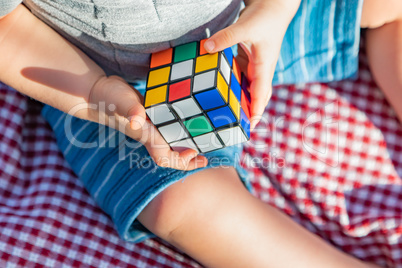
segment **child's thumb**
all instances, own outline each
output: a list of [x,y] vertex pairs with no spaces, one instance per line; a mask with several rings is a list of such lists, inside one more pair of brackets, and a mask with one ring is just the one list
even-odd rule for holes
[[130,123],[130,127],[135,130],[140,129],[145,123],[146,119],[146,115],[145,110],[143,106],[139,97],[130,89],[131,93],[123,92],[126,94],[121,94],[116,102],[115,109],[116,107],[116,113],[121,116],[128,119]]
[[245,37],[245,33],[242,29],[241,27],[242,26],[237,23],[236,23],[224,29],[223,29],[212,36],[204,43],[204,47],[207,52],[210,53],[214,53],[220,51],[244,41]]
[[127,117],[130,123],[130,127],[135,130],[142,128],[145,124],[146,120],[146,115],[144,107],[140,104],[137,104],[128,110],[128,115]]

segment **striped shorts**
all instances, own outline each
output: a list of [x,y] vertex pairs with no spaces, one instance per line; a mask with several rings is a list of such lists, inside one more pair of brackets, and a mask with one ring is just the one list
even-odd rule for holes
[[[142,226],[136,219],[140,212],[153,198],[170,185],[201,169],[194,171],[181,171],[157,166],[151,159],[144,146],[119,132],[111,128],[91,122],[75,118],[49,106],[45,106],[41,112],[53,129],[59,146],[70,166],[80,179],[100,207],[110,216],[121,238],[127,241],[138,242],[154,235]],[[331,81],[354,77],[357,73],[360,30],[360,18],[363,0],[303,0],[297,13],[290,25],[284,39],[274,78],[273,84],[284,84],[301,83],[315,81]],[[241,144],[205,154],[209,161],[207,168],[218,166],[232,166],[236,168],[240,178],[248,190],[252,191],[251,185],[247,178],[247,174],[240,164]],[[135,86],[140,90],[144,91],[144,82]]]
[[[106,126],[74,117],[45,104],[42,114],[51,126],[54,132],[59,147],[70,166],[99,206],[110,216],[121,238],[131,242],[139,242],[154,235],[142,226],[136,219],[139,214],[152,199],[167,187],[191,174],[204,169],[223,166],[234,166],[242,182],[248,190],[252,191],[251,185],[247,178],[247,173],[240,165],[240,159],[242,151],[242,145],[237,145],[204,154],[208,161],[207,167],[191,171],[182,171],[158,166],[154,162],[143,145],[118,131]],[[143,94],[146,83],[143,82],[133,85]]]
[[360,23],[363,0],[302,0],[300,7],[289,26],[284,38],[273,81],[273,85],[284,84],[289,84],[313,82],[324,82],[337,81],[348,78],[356,78],[358,67],[358,57],[360,38]]

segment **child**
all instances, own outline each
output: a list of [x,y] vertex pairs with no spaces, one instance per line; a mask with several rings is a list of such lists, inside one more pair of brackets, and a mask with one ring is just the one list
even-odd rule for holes
[[[126,240],[136,242],[151,236],[151,232],[179,248],[206,266],[227,267],[364,267],[370,266],[336,249],[305,230],[276,210],[254,197],[247,191],[251,189],[244,173],[236,160],[241,148],[235,146],[201,156],[190,149],[180,153],[171,151],[158,133],[146,120],[141,94],[130,86],[127,81],[141,89],[138,79],[144,79],[150,53],[185,42],[202,39],[207,28],[214,34],[204,46],[211,53],[238,43],[243,44],[239,52],[239,60],[246,69],[251,85],[253,128],[267,103],[271,93],[270,86],[286,29],[296,13],[301,14],[300,21],[305,19],[303,11],[297,11],[301,0],[248,0],[238,21],[229,27],[239,10],[240,0],[212,1],[185,1],[168,5],[163,1],[79,1],[73,0],[63,1],[29,0],[20,5],[21,1],[0,0],[0,80],[22,92],[45,103],[43,114],[53,128],[60,147],[71,166],[100,206],[111,216],[121,237]],[[331,1],[350,11],[352,21],[358,21],[363,8],[362,25],[374,28],[385,23],[390,23],[368,33],[368,49],[374,73],[386,93],[402,87],[401,75],[400,32],[401,5],[396,0],[393,7],[390,1],[385,4],[379,0],[366,0],[362,9],[362,1]],[[131,138],[118,139],[121,135],[93,122],[101,123],[122,131]],[[382,58],[374,57],[374,51],[391,51],[398,57],[385,53]],[[382,60],[392,65],[381,65],[382,71],[376,67]],[[378,37],[388,38],[387,44],[377,41]],[[125,150],[123,159],[117,158],[121,150]],[[393,10],[392,17],[388,17],[387,8]],[[355,33],[356,29],[352,27],[344,31]],[[346,15],[341,8],[338,13]],[[304,0],[303,9],[308,5]]]

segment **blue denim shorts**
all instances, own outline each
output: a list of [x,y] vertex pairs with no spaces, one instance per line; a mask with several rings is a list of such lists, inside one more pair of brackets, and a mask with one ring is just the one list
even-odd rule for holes
[[[67,161],[100,207],[110,216],[121,238],[127,241],[138,242],[154,235],[144,228],[136,219],[140,212],[153,198],[170,185],[201,169],[193,171],[181,171],[157,166],[152,160],[144,146],[119,132],[111,128],[91,122],[75,118],[49,106],[44,106],[42,113],[53,129],[59,146]],[[325,82],[354,77],[357,73],[360,30],[360,18],[363,0],[303,0],[297,13],[290,25],[284,39],[273,82],[275,84],[288,84],[317,81]],[[242,146],[238,145],[205,154],[209,161],[207,168],[218,166],[232,166],[236,168],[240,178],[248,190],[252,191],[251,185],[247,178],[247,173],[241,167],[239,162]],[[135,85],[137,89],[143,92],[145,83]]]

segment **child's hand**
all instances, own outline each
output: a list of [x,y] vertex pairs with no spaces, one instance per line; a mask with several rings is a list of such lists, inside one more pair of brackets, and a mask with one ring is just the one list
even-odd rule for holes
[[288,26],[295,14],[300,4],[300,0],[244,0],[246,6],[236,23],[220,31],[211,37],[205,44],[205,48],[208,52],[213,53],[231,46],[240,43],[238,59],[241,66],[250,81],[251,109],[251,129],[253,129],[258,122],[272,94],[272,81],[282,42],[284,36]]
[[[172,151],[158,132],[146,119],[145,111],[142,105],[142,96],[122,79],[116,76],[106,77],[104,71],[84,53],[31,13],[22,3],[10,14],[0,19],[0,80],[23,93],[33,98],[79,118],[107,125],[123,132],[130,137],[143,143],[151,156],[157,164],[178,169],[189,170],[206,165],[206,158],[202,156],[195,157],[196,151],[189,149],[180,153]],[[101,109],[103,102],[105,109]]]
[[207,164],[207,160],[204,156],[198,155],[194,150],[189,149],[179,153],[171,150],[158,131],[146,117],[145,109],[142,104],[144,99],[141,94],[127,83],[124,79],[117,76],[112,76],[108,77],[102,76],[95,84],[91,90],[89,98],[89,103],[97,105],[103,102],[105,103],[105,111],[91,109],[89,116],[90,120],[103,123],[120,131],[134,139],[144,144],[149,153],[156,163],[161,166],[184,170],[191,170],[196,168],[203,167]]

